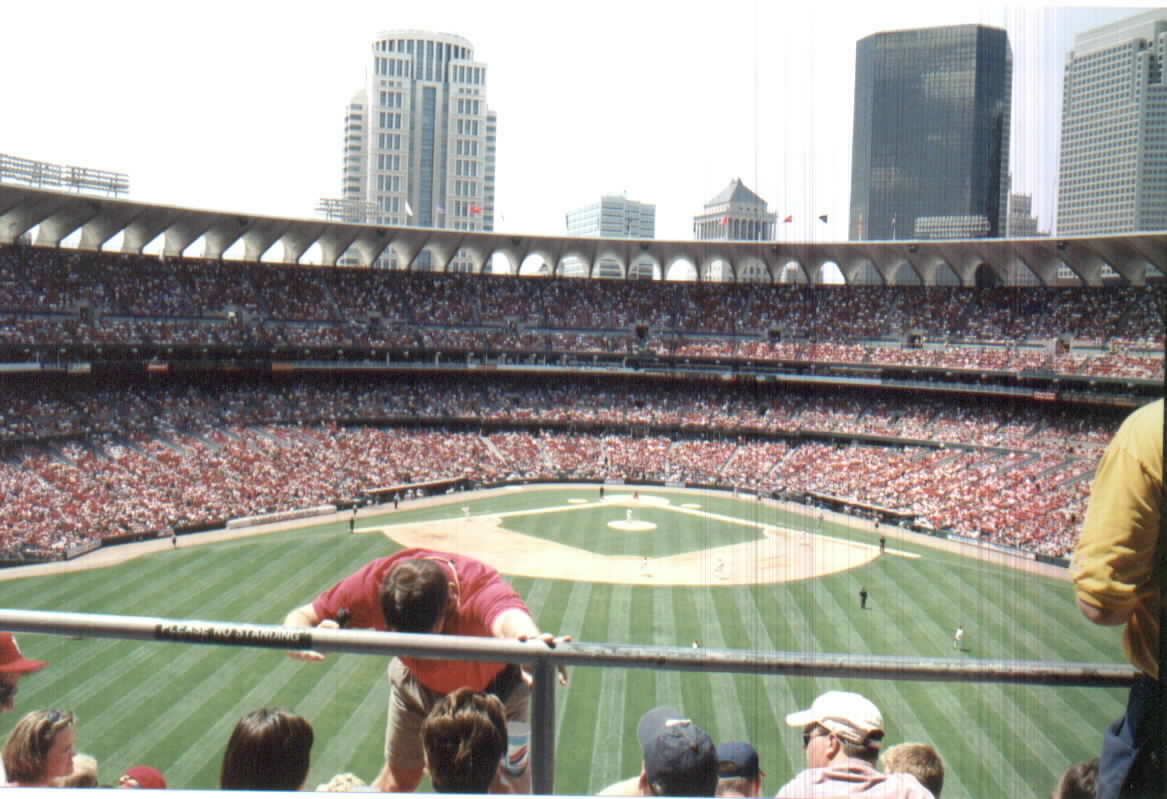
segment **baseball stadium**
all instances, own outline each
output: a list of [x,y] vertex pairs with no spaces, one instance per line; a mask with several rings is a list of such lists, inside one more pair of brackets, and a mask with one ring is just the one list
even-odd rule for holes
[[[641,248],[662,270],[685,260],[702,279],[684,282],[560,279],[549,253],[582,257],[579,242],[475,234],[464,254],[480,266],[500,251],[516,263],[542,257],[545,268],[505,275],[232,261],[189,253],[228,244],[223,216],[0,185],[0,346],[5,388],[0,394],[1,627],[17,630],[24,653],[50,665],[20,684],[20,708],[60,707],[76,713],[76,750],[95,756],[103,785],[137,762],[157,767],[172,788],[214,789],[231,725],[256,707],[284,707],[310,720],[316,736],[307,788],[348,771],[371,783],[383,760],[386,656],[336,651],[311,664],[261,646],[193,645],[53,622],[58,614],[271,626],[364,563],[413,547],[467,555],[495,568],[520,595],[542,631],[571,636],[569,680],[552,691],[554,793],[591,794],[640,770],[636,721],[653,706],[679,706],[717,741],[749,740],[757,749],[770,793],[803,768],[802,742],[784,718],[831,688],[860,692],[883,710],[888,742],[926,741],[945,759],[945,797],[1045,796],[1067,765],[1096,756],[1103,728],[1122,713],[1127,677],[1119,630],[1082,620],[1066,569],[1101,452],[1128,413],[1162,394],[1167,235],[1099,237],[1061,242],[924,243],[780,252],[768,246],[657,242]],[[461,252],[450,232],[384,229],[380,240],[407,264],[425,250],[440,264]],[[165,256],[58,245],[78,229],[89,244],[121,228],[127,243],[167,236]],[[1004,286],[995,276],[1026,260],[1042,275],[1068,266],[1076,285]],[[297,239],[300,222],[231,218],[237,238]],[[828,259],[848,275],[867,265],[889,278],[880,286],[819,284]],[[332,241],[367,243],[370,231],[316,223]],[[713,279],[760,262],[766,280]],[[40,611],[38,623],[13,623],[21,611]]]

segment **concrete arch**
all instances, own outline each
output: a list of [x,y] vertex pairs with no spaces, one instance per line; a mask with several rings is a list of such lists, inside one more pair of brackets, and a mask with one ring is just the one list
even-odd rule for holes
[[[203,257],[203,252],[207,246],[203,236],[199,236],[190,241],[179,254],[180,257],[194,259]],[[303,255],[300,263],[305,263],[318,264],[320,261],[307,261]],[[315,252],[319,257],[319,249]]]
[[960,276],[943,257],[932,255],[920,258],[917,268],[924,285],[938,285],[957,286],[962,285]]
[[[324,262],[324,250],[320,242],[313,242],[301,255],[298,263],[302,265],[326,265]],[[195,246],[193,241],[191,246]]]
[[921,276],[912,262],[906,259],[904,259],[893,266],[887,276],[887,284],[890,286],[909,286],[922,285],[923,281]]
[[732,263],[726,258],[719,256],[715,256],[704,261],[701,266],[700,273],[700,278],[703,282],[716,283],[728,283],[737,281]]
[[740,260],[737,269],[738,281],[743,283],[760,284],[770,284],[774,282],[769,266],[758,256],[746,256]]
[[[519,254],[513,247],[484,248],[482,258],[478,263],[475,272],[479,274],[499,274],[514,275],[518,274],[521,261]],[[475,248],[467,247],[468,251]]]
[[634,259],[628,269],[628,279],[633,280],[642,279],[657,280],[661,280],[663,272],[660,264],[655,258],[647,254],[641,254]]
[[827,260],[817,266],[815,270],[815,283],[819,285],[843,285],[848,282],[847,277],[839,265],[839,264],[832,260]]
[[541,252],[531,252],[524,258],[519,267],[518,276],[545,277],[550,277],[554,272],[553,260],[547,253]]
[[508,250],[497,250],[491,254],[488,261],[484,262],[479,269],[479,273],[513,276],[517,275],[520,263],[516,254]]
[[472,248],[461,247],[457,250],[446,265],[444,271],[448,273],[477,273],[481,271],[481,265],[476,259],[477,252]]
[[556,265],[554,275],[561,277],[574,277],[585,278],[590,277],[592,263],[590,255],[582,251],[573,249],[563,253]]
[[791,260],[784,263],[779,270],[777,282],[781,284],[807,284],[811,281],[802,264],[795,260]]
[[978,288],[992,288],[1000,286],[1003,282],[998,271],[987,264],[982,263],[974,270],[973,277],[973,285]]
[[665,280],[693,282],[698,280],[698,274],[696,265],[689,259],[683,256],[676,256],[668,265],[665,271]]

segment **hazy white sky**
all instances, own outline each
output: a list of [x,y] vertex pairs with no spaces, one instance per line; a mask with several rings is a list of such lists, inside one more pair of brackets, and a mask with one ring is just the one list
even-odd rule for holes
[[0,153],[129,173],[132,200],[310,219],[320,196],[339,196],[344,106],[362,83],[372,40],[379,31],[406,28],[461,34],[472,42],[477,59],[488,65],[488,104],[499,114],[496,230],[562,234],[565,211],[614,192],[657,205],[657,238],[691,239],[691,218],[734,177],[740,177],[791,224],[778,226],[783,240],[846,240],[856,40],[870,33],[901,28],[976,22],[1008,29],[1014,56],[1012,190],[1031,193],[1044,230],[1053,222],[1062,66],[1076,32],[1132,14],[1135,9],[958,3],[780,2],[776,0],[590,0],[574,4],[552,0],[312,0],[204,0],[198,3],[121,0],[6,3],[1,13],[0,73],[6,77],[0,114]]

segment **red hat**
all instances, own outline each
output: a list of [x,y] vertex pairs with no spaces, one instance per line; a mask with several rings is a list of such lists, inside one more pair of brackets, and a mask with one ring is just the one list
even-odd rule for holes
[[45,666],[47,662],[31,660],[24,658],[11,632],[0,632],[0,672],[7,673],[28,673],[37,671]]
[[166,789],[167,785],[164,776],[156,769],[149,766],[134,766],[125,770],[122,778],[129,778],[133,780],[137,783],[137,787],[144,789]]

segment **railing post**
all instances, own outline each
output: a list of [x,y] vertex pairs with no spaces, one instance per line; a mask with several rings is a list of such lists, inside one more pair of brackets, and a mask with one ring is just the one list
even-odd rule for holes
[[554,782],[555,731],[555,691],[557,670],[551,658],[539,657],[533,665],[533,676],[531,726],[532,793],[548,795],[553,794]]

